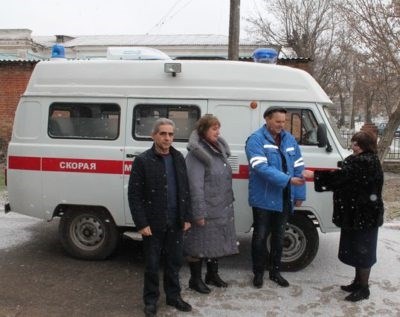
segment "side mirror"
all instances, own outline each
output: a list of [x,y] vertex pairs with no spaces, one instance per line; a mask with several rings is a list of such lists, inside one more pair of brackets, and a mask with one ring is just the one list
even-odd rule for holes
[[319,125],[318,123],[317,134],[318,147],[326,147],[326,151],[328,152],[332,152],[332,148],[330,144],[327,136],[327,132],[326,125],[322,123],[320,123]]

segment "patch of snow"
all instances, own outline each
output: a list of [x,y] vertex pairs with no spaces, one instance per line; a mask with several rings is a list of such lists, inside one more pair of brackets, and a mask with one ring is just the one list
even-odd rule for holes
[[[400,270],[393,269],[399,266],[400,256],[400,235],[392,228],[393,224],[389,223],[380,229],[378,242],[377,263],[372,267],[370,281],[371,299],[353,303],[343,300],[349,294],[340,289],[340,285],[348,285],[354,277],[354,268],[346,265],[339,261],[337,257],[340,233],[320,234],[320,248],[314,261],[306,268],[298,272],[283,272],[282,275],[291,283],[288,288],[280,287],[268,279],[268,271],[265,272],[263,289],[257,289],[252,286],[252,278],[250,252],[250,235],[246,238],[241,237],[241,254],[230,258],[224,258],[220,260],[220,277],[230,285],[225,289],[212,287],[212,292],[208,295],[199,294],[189,289],[187,283],[190,276],[187,266],[182,269],[181,282],[183,290],[182,297],[193,306],[193,312],[190,316],[249,317],[284,316],[400,316],[400,304],[398,298],[400,286]],[[162,308],[162,316],[189,316],[182,314],[170,314]]]
[[0,245],[0,250],[9,248],[14,247],[23,243],[27,241],[31,238],[31,234],[27,229],[28,227],[43,220],[41,220],[11,212],[7,214],[0,211],[0,230],[1,234]]
[[[316,258],[308,267],[298,272],[283,272],[282,275],[291,283],[288,288],[280,287],[268,279],[268,272],[265,272],[263,289],[257,289],[252,286],[251,258],[250,254],[251,234],[239,235],[240,254],[220,259],[219,274],[229,285],[227,289],[212,287],[212,293],[208,295],[199,294],[188,288],[188,282],[190,275],[188,266],[184,265],[181,271],[180,277],[182,289],[182,297],[193,306],[193,311],[189,313],[178,312],[160,302],[158,315],[166,317],[212,316],[225,317],[308,316],[346,316],[350,317],[367,316],[400,316],[399,292],[400,288],[400,270],[397,269],[400,261],[400,236],[398,232],[400,225],[399,220],[386,224],[379,230],[378,249],[378,261],[372,268],[370,280],[370,286],[371,294],[370,299],[355,303],[346,302],[343,298],[349,294],[340,289],[340,285],[350,284],[354,276],[354,268],[341,263],[337,258],[339,238],[339,233],[320,234],[320,246]],[[7,214],[0,213],[0,249],[10,249],[32,238],[29,228],[41,220],[36,219],[11,212]]]

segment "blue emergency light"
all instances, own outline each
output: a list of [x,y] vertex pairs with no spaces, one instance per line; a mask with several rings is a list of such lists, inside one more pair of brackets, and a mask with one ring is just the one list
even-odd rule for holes
[[52,58],[65,58],[65,49],[63,45],[56,44],[52,46],[51,57]]
[[253,52],[252,57],[255,63],[256,62],[265,63],[269,63],[273,64],[277,62],[278,54],[276,50],[272,48],[258,48]]

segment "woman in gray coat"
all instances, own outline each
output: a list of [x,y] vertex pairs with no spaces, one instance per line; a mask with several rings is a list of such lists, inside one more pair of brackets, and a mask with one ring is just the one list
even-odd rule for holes
[[193,223],[184,240],[184,250],[190,266],[191,276],[188,287],[206,295],[210,290],[202,279],[202,264],[205,259],[207,263],[207,272],[205,277],[205,283],[220,287],[227,287],[227,283],[222,280],[218,273],[218,258],[238,253],[237,240],[235,231],[234,220],[232,180],[232,170],[228,160],[230,153],[229,147],[225,140],[220,137],[220,122],[214,115],[205,115],[199,119],[190,137],[188,147],[189,152],[186,158],[193,214]]

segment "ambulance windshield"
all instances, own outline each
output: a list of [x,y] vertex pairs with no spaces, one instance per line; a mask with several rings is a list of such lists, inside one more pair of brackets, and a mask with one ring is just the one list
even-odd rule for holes
[[[323,108],[326,116],[340,144],[344,149],[348,149],[347,143],[343,136],[341,134],[337,126],[337,124],[336,120],[330,112],[329,108],[326,106],[323,107]],[[346,136],[350,137],[351,136],[346,134]]]

